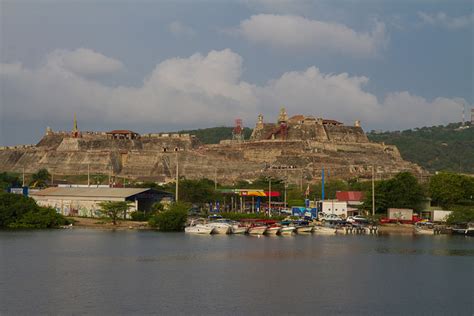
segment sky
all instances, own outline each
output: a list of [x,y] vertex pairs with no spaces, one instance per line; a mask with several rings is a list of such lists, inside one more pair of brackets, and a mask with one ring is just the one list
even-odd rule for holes
[[363,129],[399,130],[461,121],[462,107],[466,108],[467,119],[474,102],[473,81],[474,1],[385,0],[206,0],[153,1],[149,0],[1,0],[0,5],[0,145],[31,144],[39,141],[48,125],[54,130],[71,130],[75,112],[80,130],[130,129],[142,133],[234,125],[234,119],[241,118],[245,126],[253,127],[260,112],[268,122],[276,121],[280,108],[285,107],[289,115],[302,114],[339,120],[350,126],[360,119]]

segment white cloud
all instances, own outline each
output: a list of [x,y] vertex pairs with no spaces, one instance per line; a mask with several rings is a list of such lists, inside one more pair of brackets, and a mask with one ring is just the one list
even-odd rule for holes
[[73,51],[65,50],[56,50],[49,54],[47,58],[47,63],[48,67],[59,68],[81,75],[96,75],[113,73],[122,69],[123,65],[120,61],[103,55],[103,54],[84,48],[80,48]]
[[300,16],[287,15],[260,14],[252,16],[248,19],[241,22],[238,31],[243,37],[252,42],[273,46],[275,48],[292,51],[307,51],[311,52],[320,51],[343,54],[354,56],[370,56],[375,54],[389,42],[385,33],[385,25],[380,22],[375,22],[374,28],[369,32],[358,32],[342,24],[308,19]]
[[18,120],[69,121],[72,112],[77,112],[81,119],[98,124],[105,121],[112,122],[118,126],[122,123],[153,124],[160,130],[160,124],[173,124],[178,127],[212,126],[231,123],[235,117],[242,117],[246,125],[252,125],[258,113],[263,113],[268,118],[276,117],[279,107],[285,105],[290,115],[299,113],[337,119],[350,124],[358,118],[366,126],[395,129],[446,123],[459,120],[460,105],[464,100],[437,98],[431,101],[407,92],[391,92],[381,103],[376,96],[364,90],[369,78],[362,76],[352,76],[346,73],[336,74],[323,74],[314,66],[302,71],[288,72],[262,85],[255,85],[241,80],[242,70],[242,57],[226,48],[221,51],[211,51],[207,55],[195,54],[187,58],[171,58],[157,65],[140,87],[109,87],[62,67],[53,67],[48,63],[36,69],[26,68],[20,64],[0,64],[2,118],[12,121]]
[[196,34],[195,30],[179,21],[173,21],[168,25],[168,29],[174,36],[179,37],[194,37]]
[[451,17],[447,15],[447,14],[443,12],[439,12],[435,14],[431,14],[423,12],[418,12],[418,15],[421,20],[423,24],[425,24],[444,27],[449,29],[453,29],[472,28],[474,24],[474,12],[469,15],[455,17]]

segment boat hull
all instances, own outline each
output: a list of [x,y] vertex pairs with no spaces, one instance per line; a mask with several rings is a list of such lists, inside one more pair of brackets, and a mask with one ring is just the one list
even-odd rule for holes
[[190,226],[185,228],[185,233],[194,234],[205,234],[209,235],[213,233],[214,229],[213,227],[208,227],[204,225],[197,225],[193,226]]
[[249,227],[248,233],[251,235],[263,235],[267,229],[266,227],[251,227],[250,229]]
[[296,228],[294,227],[282,227],[280,231],[280,234],[283,235],[290,235],[294,232]]
[[244,234],[246,233],[248,228],[246,227],[233,227],[232,229],[232,233],[235,234]]
[[314,227],[313,232],[317,234],[326,235],[334,235],[336,234],[336,230],[334,228],[324,227]]
[[279,233],[280,229],[280,227],[269,227],[265,232],[266,235],[277,235]]
[[311,233],[313,229],[313,227],[309,226],[299,226],[301,227],[297,227],[296,230],[297,233]]

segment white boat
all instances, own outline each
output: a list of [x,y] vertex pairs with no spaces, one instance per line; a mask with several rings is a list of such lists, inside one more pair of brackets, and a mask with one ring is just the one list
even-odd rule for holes
[[415,234],[434,235],[434,224],[430,222],[416,222],[414,228],[414,232]]
[[322,226],[314,226],[313,231],[314,233],[324,235],[333,235],[336,233],[336,229],[334,228]]
[[291,235],[296,229],[296,227],[292,226],[282,226],[280,230],[280,234],[283,235]]
[[452,229],[452,233],[457,235],[474,236],[474,223],[472,222],[466,224],[462,226],[464,227],[453,227]]
[[231,232],[231,225],[226,223],[215,222],[211,222],[204,225],[210,227],[214,228],[214,233],[219,234],[227,234]]
[[234,225],[232,227],[232,233],[235,234],[245,234],[247,232],[248,228],[249,227]]
[[279,232],[281,228],[280,226],[270,226],[269,228],[268,226],[265,232],[266,235],[277,235]]
[[214,230],[214,228],[206,225],[200,224],[195,224],[197,225],[193,225],[186,227],[185,228],[185,233],[202,234],[212,234]]
[[262,225],[263,226],[255,226],[251,227],[248,229],[248,233],[251,235],[263,235],[267,229],[267,227]]
[[306,226],[297,226],[296,228],[296,232],[299,233],[311,233],[313,229],[313,227],[308,225]]

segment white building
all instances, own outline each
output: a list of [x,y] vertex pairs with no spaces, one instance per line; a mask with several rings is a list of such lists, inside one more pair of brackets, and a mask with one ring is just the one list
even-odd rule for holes
[[347,202],[343,201],[333,200],[326,200],[324,201],[320,201],[321,203],[321,211],[326,214],[334,214],[342,217],[346,217],[348,216],[347,211],[348,213],[348,209]]
[[136,210],[142,211],[146,211],[150,209],[152,204],[156,202],[169,202],[174,199],[172,194],[167,192],[159,191],[148,188],[119,188],[71,187],[53,187],[29,194],[36,201],[38,205],[55,208],[57,212],[67,216],[78,216],[97,217],[101,215],[100,211],[99,203],[106,201],[129,201],[131,205],[129,212],[130,213]]

